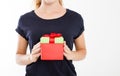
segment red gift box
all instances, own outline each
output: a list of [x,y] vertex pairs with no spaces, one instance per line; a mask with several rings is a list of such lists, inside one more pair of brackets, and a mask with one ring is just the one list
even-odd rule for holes
[[52,33],[49,35],[47,34],[42,37],[49,37],[49,43],[41,43],[41,47],[40,45],[41,49],[41,60],[63,60],[63,52],[64,44],[62,43],[55,43],[55,37],[62,37],[62,35],[60,34]]

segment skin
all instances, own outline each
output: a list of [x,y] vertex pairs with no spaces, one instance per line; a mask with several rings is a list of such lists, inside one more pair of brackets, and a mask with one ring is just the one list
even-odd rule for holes
[[[16,63],[22,65],[27,65],[37,61],[37,60],[41,54],[40,53],[40,42],[33,46],[32,52],[30,54],[26,54],[26,50],[28,45],[28,43],[22,36],[18,35],[18,43],[16,55]],[[52,19],[57,18],[65,14],[66,10],[66,9],[59,4],[59,0],[42,0],[41,6],[37,9],[35,11],[36,14],[40,17],[44,19]],[[66,46],[66,42],[64,42],[64,56],[68,59],[66,60],[71,60],[76,61],[83,60],[85,58],[86,54],[86,50],[84,37],[84,33],[82,33],[78,38],[74,40],[76,50],[75,51],[71,51],[67,45]]]

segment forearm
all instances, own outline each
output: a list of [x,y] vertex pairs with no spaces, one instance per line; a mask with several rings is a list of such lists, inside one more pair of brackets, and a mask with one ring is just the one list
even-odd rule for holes
[[84,50],[81,50],[73,51],[72,60],[75,61],[79,61],[84,59],[86,55],[86,50],[82,49]]
[[30,55],[18,54],[16,54],[16,63],[20,65],[27,65],[31,63],[33,62],[30,60]]

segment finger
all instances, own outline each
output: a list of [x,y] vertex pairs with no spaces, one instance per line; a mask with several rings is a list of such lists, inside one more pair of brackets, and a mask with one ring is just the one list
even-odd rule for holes
[[64,52],[67,53],[69,52],[67,50],[64,46]]
[[34,50],[33,53],[34,54],[36,54],[40,52],[40,48],[38,48]]
[[65,48],[69,51],[71,50],[69,48],[66,44]]
[[68,55],[67,53],[63,53],[63,55],[67,58],[65,59],[69,60]]
[[34,50],[40,47],[40,42],[38,43],[37,44],[33,46],[33,50]]
[[38,42],[35,46],[35,47],[39,47],[40,46],[40,42]]
[[64,41],[64,44],[66,44],[66,41]]
[[42,49],[39,47],[32,49],[32,52],[36,52],[37,49]]
[[68,54],[71,53],[66,49],[64,49],[64,52]]
[[70,53],[71,52],[69,48],[66,46],[64,46],[64,50],[66,53]]
[[66,41],[64,41],[64,47],[66,45]]
[[66,41],[64,41],[64,47],[68,50],[70,50],[66,43]]
[[63,54],[66,58],[67,57],[67,53],[64,52]]
[[32,54],[35,54],[40,53],[40,48],[36,48],[38,49],[32,50]]
[[70,50],[66,43],[66,41],[64,41],[64,47],[65,47],[69,50]]
[[31,61],[35,62],[38,58],[40,55],[40,53],[32,55],[31,56]]
[[38,58],[40,55],[40,53],[36,54],[35,53],[35,58]]

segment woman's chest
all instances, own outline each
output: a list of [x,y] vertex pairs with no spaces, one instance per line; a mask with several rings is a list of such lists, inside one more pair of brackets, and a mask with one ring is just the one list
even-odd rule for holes
[[53,32],[56,33],[61,33],[64,38],[64,40],[69,42],[72,41],[73,41],[73,37],[74,37],[73,31],[76,31],[72,29],[75,28],[73,26],[75,25],[67,21],[61,21],[59,22],[36,22],[35,24],[35,22],[27,24],[26,25],[30,26],[28,27],[27,27],[26,31],[28,35],[27,34],[28,41],[34,45],[35,44],[39,42],[42,35],[43,36],[45,34],[49,34]]

